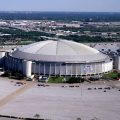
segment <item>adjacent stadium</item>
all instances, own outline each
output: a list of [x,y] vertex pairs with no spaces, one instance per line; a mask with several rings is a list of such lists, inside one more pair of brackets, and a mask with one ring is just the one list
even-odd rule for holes
[[6,56],[5,62],[5,66],[7,69],[22,72],[25,76],[29,77],[33,74],[53,76],[91,76],[98,75],[111,71],[113,68],[113,63],[112,59],[108,56],[102,53],[97,50],[87,46],[80,43],[73,42],[73,41],[64,40],[58,39],[60,40],[48,40],[35,43],[18,48],[13,52],[8,53]]

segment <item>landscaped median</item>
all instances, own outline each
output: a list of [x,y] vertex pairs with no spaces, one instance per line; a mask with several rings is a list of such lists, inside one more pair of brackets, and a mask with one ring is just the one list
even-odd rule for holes
[[107,79],[105,80],[112,79],[119,79],[120,77],[120,73],[116,72],[118,71],[114,71],[109,73],[104,74],[102,78]]
[[48,82],[49,83],[79,83],[84,82],[84,79],[79,77],[65,77],[61,76],[63,77],[55,76],[57,77],[49,77]]

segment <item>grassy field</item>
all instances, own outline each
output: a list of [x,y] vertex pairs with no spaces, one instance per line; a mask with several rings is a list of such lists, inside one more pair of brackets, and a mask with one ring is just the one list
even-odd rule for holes
[[50,77],[48,81],[48,83],[63,83],[64,81],[64,77]]
[[62,77],[56,76],[58,77],[50,77],[48,81],[48,83],[72,83],[70,84],[75,83],[85,82],[83,81],[85,80],[79,77],[78,78],[76,77]]
[[111,72],[109,73],[108,73],[104,75],[103,76],[104,79],[116,79],[120,77],[120,74],[116,72]]

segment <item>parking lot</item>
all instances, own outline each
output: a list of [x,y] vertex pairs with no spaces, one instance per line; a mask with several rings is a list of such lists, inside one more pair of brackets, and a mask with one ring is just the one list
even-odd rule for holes
[[[120,84],[119,81],[115,82],[106,82],[102,81],[100,82],[90,83],[76,84],[72,85],[72,87],[68,84],[56,84],[44,85],[46,86],[37,83],[33,86],[28,89],[17,96],[6,104],[4,106],[0,107],[0,114],[3,115],[10,115],[20,117],[29,117],[34,118],[35,114],[39,114],[41,118],[53,120],[77,120],[77,118],[81,118],[83,120],[90,120],[94,119],[101,120],[120,120],[120,114],[119,116],[120,110],[120,93],[119,88]],[[13,81],[12,83],[8,80],[4,80],[0,77],[0,93],[1,97],[0,98],[1,99],[19,89],[24,86],[15,86],[15,84]],[[111,89],[106,89],[109,87]]]

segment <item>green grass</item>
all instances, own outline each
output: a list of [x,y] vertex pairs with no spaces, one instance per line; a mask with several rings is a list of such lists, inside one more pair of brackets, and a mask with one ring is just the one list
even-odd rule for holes
[[[48,79],[48,83],[79,83],[81,82],[79,81],[83,82],[85,81],[81,78],[71,77],[62,77],[56,76],[58,77],[51,77]],[[80,79],[81,79],[82,80],[80,80]]]
[[63,83],[64,81],[63,82],[64,77],[51,77],[48,79],[48,83]]
[[104,79],[117,79],[119,77],[119,73],[115,72],[110,72],[112,73],[108,73],[104,75],[103,76]]

